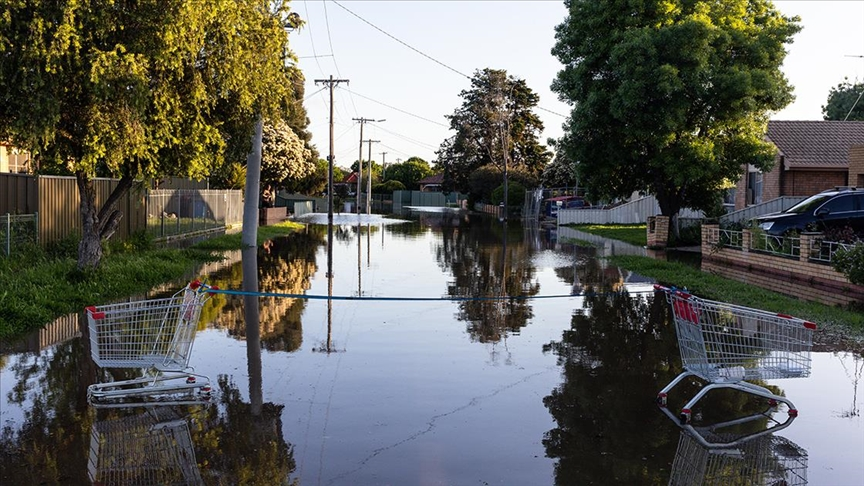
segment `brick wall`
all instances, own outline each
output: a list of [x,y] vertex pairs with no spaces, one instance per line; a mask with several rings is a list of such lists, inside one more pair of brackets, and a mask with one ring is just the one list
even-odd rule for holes
[[787,171],[784,186],[784,195],[793,196],[809,196],[834,187],[847,185],[847,173],[844,171]]
[[736,184],[735,201],[735,211],[740,210],[746,208],[746,195],[747,167],[746,163],[742,168],[742,172],[743,176],[739,178]]
[[769,172],[763,173],[762,192],[761,200],[763,203],[787,194],[781,194],[781,178],[785,176],[786,174],[783,168],[783,163],[778,155],[775,159],[773,168]]
[[864,187],[864,145],[854,145],[850,148],[849,157],[849,161],[848,184],[861,188]]
[[[782,257],[748,250],[749,244],[749,231],[744,232],[744,249],[718,248],[712,246],[709,235],[716,234],[718,225],[702,224],[702,270],[708,272],[805,300],[821,302],[832,305],[864,302],[864,286],[851,284],[844,275],[835,271],[830,265],[809,262],[806,253],[802,258]],[[802,238],[802,248],[809,248],[808,237],[806,233]]]

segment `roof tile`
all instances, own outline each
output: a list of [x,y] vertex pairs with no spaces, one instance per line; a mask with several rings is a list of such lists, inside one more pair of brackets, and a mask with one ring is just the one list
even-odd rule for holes
[[853,145],[864,144],[864,122],[856,121],[779,121],[771,120],[768,125],[767,138],[778,147],[779,152],[785,157],[786,167],[791,169],[798,168],[844,169],[848,167],[849,148]]

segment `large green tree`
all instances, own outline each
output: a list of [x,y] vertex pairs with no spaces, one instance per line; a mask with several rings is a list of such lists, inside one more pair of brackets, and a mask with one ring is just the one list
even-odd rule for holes
[[829,93],[826,104],[822,108],[822,112],[825,120],[847,120],[864,121],[864,83],[858,83],[852,84],[847,79],[835,87],[832,87]]
[[724,180],[737,180],[748,163],[766,171],[773,163],[774,148],[763,139],[770,113],[781,109],[793,100],[792,89],[780,70],[786,53],[784,47],[800,29],[797,17],[783,17],[768,0],[565,0],[569,15],[556,29],[556,43],[552,51],[564,66],[551,86],[563,99],[573,104],[562,145],[568,159],[576,162],[579,179],[593,201],[626,197],[636,191],[656,195],[663,215],[675,216],[681,208],[708,209],[717,203]]
[[[294,69],[286,62],[294,57],[288,48],[288,30],[299,22],[284,3],[265,0],[63,0],[52,2],[20,0],[6,2],[0,25],[0,135],[35,153],[41,165],[59,167],[76,177],[79,190],[82,228],[78,268],[96,268],[102,257],[101,242],[114,232],[122,215],[116,208],[117,201],[125,195],[136,179],[168,175],[202,178],[224,162],[226,154],[246,156],[256,119],[281,119],[290,104]],[[119,176],[120,184],[99,208],[95,197],[94,176]]]
[[414,190],[419,189],[418,182],[424,178],[433,174],[432,169],[427,161],[419,157],[414,156],[405,161],[388,166],[384,172],[384,177],[385,181],[400,181],[407,189]]
[[477,196],[470,186],[470,174],[479,168],[490,164],[504,168],[505,160],[508,167],[522,167],[539,176],[551,156],[550,152],[537,140],[543,129],[542,120],[532,111],[540,99],[527,85],[524,80],[507,75],[506,71],[486,68],[475,73],[471,80],[471,88],[460,92],[463,104],[447,117],[455,134],[443,142],[438,152],[437,166],[444,171],[444,189],[448,191],[454,190]]

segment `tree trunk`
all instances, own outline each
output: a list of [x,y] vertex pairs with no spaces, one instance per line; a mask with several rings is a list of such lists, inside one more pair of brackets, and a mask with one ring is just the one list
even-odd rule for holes
[[679,236],[678,226],[677,222],[678,214],[681,208],[681,199],[680,194],[667,194],[659,193],[654,196],[656,197],[661,210],[661,214],[670,218],[669,225],[670,233],[676,240]]
[[132,176],[123,176],[101,209],[97,212],[95,197],[95,188],[92,180],[83,172],[76,172],[76,179],[80,198],[81,232],[81,238],[78,249],[78,262],[77,266],[78,270],[95,269],[100,264],[103,253],[102,244],[103,239],[107,239],[115,232],[123,213],[116,209],[117,202],[128,192],[133,182]]

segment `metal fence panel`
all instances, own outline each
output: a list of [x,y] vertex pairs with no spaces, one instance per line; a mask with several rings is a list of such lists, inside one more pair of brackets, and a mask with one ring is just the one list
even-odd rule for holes
[[146,198],[147,232],[156,238],[186,234],[242,223],[242,192],[227,190],[201,190],[180,189],[176,190],[157,190],[149,191]]
[[38,214],[22,215],[7,214],[0,215],[0,245],[3,255],[7,257],[17,250],[29,245],[34,245],[38,244]]
[[806,198],[802,196],[783,196],[763,203],[747,207],[741,210],[735,211],[720,217],[719,221],[721,225],[740,222],[742,223],[758,216],[775,212],[779,212],[789,208]]
[[36,176],[21,174],[0,173],[0,214],[34,214],[39,211],[38,202],[38,189]]
[[[648,196],[608,209],[562,209],[558,211],[558,224],[638,224],[647,222],[647,218],[661,213],[659,205],[654,196]],[[694,211],[688,208],[682,208],[677,217],[687,219],[693,218],[700,219],[704,217],[702,211]]]

